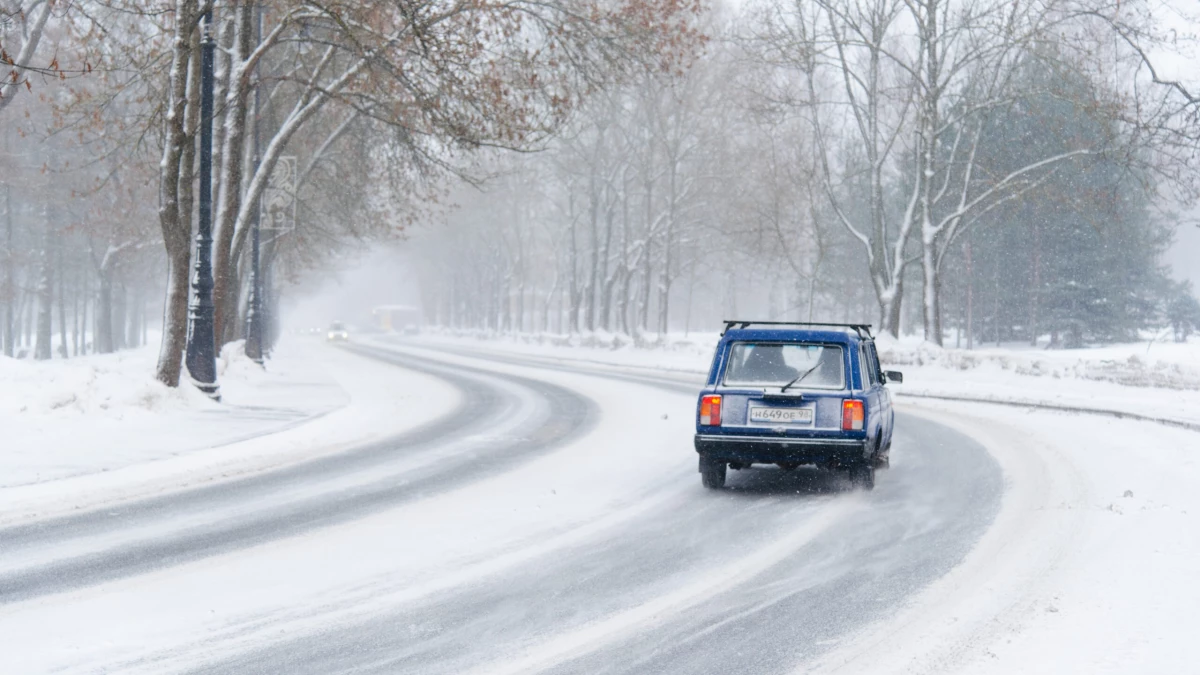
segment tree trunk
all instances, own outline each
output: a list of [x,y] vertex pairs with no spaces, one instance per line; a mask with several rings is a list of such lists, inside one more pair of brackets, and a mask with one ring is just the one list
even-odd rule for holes
[[5,302],[3,337],[3,345],[4,355],[10,357],[14,356],[15,322],[16,317],[15,308],[17,294],[15,279],[15,258],[14,254],[11,185],[6,181],[5,188],[6,233],[5,268],[5,274],[3,294]]
[[672,255],[673,224],[669,223],[666,234],[664,261],[660,277],[659,290],[659,305],[658,309],[659,317],[658,325],[659,339],[665,339],[669,326],[670,291],[672,282],[670,274],[670,268],[673,262]]
[[885,291],[881,292],[877,290],[877,298],[880,308],[880,323],[881,329],[894,337],[898,337],[900,333],[902,302],[904,291],[902,274],[891,287]]
[[[593,179],[589,208],[590,236],[590,268],[586,294],[586,327],[589,332],[594,332],[597,327],[596,315],[597,311],[597,299],[599,268],[600,261],[599,256],[599,196]],[[598,170],[593,166],[593,172]]]
[[168,274],[163,323],[162,339],[157,370],[158,379],[171,386],[178,386],[187,336],[187,316],[189,287],[190,249],[186,240],[182,244],[168,247]]
[[966,301],[966,320],[967,350],[973,350],[973,284],[974,280],[973,269],[972,252],[969,239],[964,245],[964,253],[965,257],[967,278]]
[[56,247],[58,275],[57,281],[60,336],[60,343],[59,352],[63,359],[70,357],[68,339],[65,288],[65,271],[62,254],[63,244],[60,237]]
[[664,256],[659,285],[659,319],[658,323],[659,341],[664,340],[668,330],[669,316],[671,277],[671,268],[673,261],[674,232],[677,218],[678,186],[678,168],[677,151],[671,153],[668,186],[668,217],[664,243]]
[[127,335],[125,330],[128,312],[127,293],[123,283],[114,284],[113,296],[112,339],[114,350],[122,350],[129,346],[126,340]]
[[934,246],[923,246],[922,257],[923,285],[923,324],[925,340],[941,346],[943,342],[941,326],[940,305],[941,300],[940,287],[940,270]]
[[39,256],[39,281],[37,289],[37,300],[38,304],[35,358],[39,360],[48,360],[52,358],[52,309],[53,287],[53,271],[50,250],[53,245],[53,236],[49,209],[47,205],[45,228]]
[[643,262],[641,296],[639,302],[639,315],[637,325],[637,332],[639,336],[647,331],[649,323],[649,308],[654,281],[651,257],[652,238],[648,237],[646,243],[646,252]]
[[72,355],[78,357],[80,353],[80,320],[81,316],[80,307],[80,288],[83,271],[82,267],[78,267],[76,272],[72,295],[72,320],[71,333]]
[[21,346],[26,349],[33,345],[34,309],[36,302],[36,294],[27,290],[22,293],[22,300],[20,310],[21,324],[19,328],[21,335]]
[[247,137],[246,126],[250,100],[250,82],[246,68],[246,60],[252,48],[254,3],[243,1],[237,9],[235,50],[228,60],[230,64],[229,86],[225,104],[224,142],[221,152],[220,179],[221,190],[214,227],[213,251],[215,331],[217,347],[236,339],[239,290],[236,263],[233,259],[233,242],[239,213],[242,206],[242,187]]
[[162,338],[155,377],[168,386],[178,387],[187,335],[188,274],[190,261],[192,162],[194,158],[194,138],[190,132],[194,126],[187,123],[198,119],[199,82],[199,59],[194,56],[199,50],[198,34],[194,20],[196,5],[189,0],[175,0],[176,21],[169,84],[169,96],[161,180],[162,203],[159,215],[164,244],[168,260],[168,274]]
[[580,330],[581,299],[582,295],[579,276],[579,254],[577,226],[574,209],[574,198],[572,194],[569,199],[568,217],[570,221],[570,264],[571,268],[569,290],[569,333],[578,334]]
[[79,319],[80,333],[80,346],[79,353],[85,355],[89,352],[88,339],[88,308],[91,301],[90,276],[84,268],[82,275],[83,280],[82,285],[81,313]]
[[125,341],[128,347],[133,348],[141,347],[141,332],[140,328],[142,309],[141,297],[139,287],[130,288],[127,315],[127,321],[125,327],[126,337]]
[[1033,348],[1037,346],[1039,331],[1039,318],[1041,262],[1040,226],[1035,222],[1033,226],[1033,238],[1032,263],[1033,271],[1030,292],[1030,316],[1029,321],[1030,343]]
[[113,285],[111,269],[101,269],[99,275],[100,284],[95,313],[96,325],[95,348],[96,353],[105,354],[112,353],[117,348],[113,336]]

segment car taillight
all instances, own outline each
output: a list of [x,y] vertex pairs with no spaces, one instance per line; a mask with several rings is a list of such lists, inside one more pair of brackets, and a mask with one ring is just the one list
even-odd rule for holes
[[721,425],[721,395],[708,395],[702,397],[700,404],[700,424],[707,426],[717,426]]
[[843,400],[842,425],[842,430],[862,430],[864,426],[864,408],[862,400]]

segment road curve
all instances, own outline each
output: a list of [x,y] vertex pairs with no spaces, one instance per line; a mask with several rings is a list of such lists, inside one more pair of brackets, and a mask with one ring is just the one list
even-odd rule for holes
[[[999,466],[978,443],[946,427],[899,414],[891,469],[881,474],[874,493],[853,492],[841,477],[813,470],[757,469],[731,473],[728,490],[713,494],[700,488],[689,438],[679,439],[679,464],[661,477],[664,494],[648,515],[535,559],[532,563],[456,586],[365,620],[286,640],[203,666],[203,672],[376,673],[780,673],[799,667],[832,648],[855,629],[888,615],[903,601],[957,565],[989,526],[999,509],[1003,483]],[[523,357],[474,354],[478,358],[531,368],[578,373],[652,387],[665,394],[694,396],[695,385]]]
[[586,432],[596,419],[592,402],[576,392],[542,381],[461,366],[451,366],[365,346],[350,346],[351,352],[440,378],[460,391],[458,407],[405,434],[343,453],[244,478],[80,514],[0,529],[0,606],[145,573],[338,524],[437,493],[520,464]]

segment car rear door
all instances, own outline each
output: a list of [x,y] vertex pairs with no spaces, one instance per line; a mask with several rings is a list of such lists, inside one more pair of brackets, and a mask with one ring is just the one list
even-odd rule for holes
[[877,383],[875,387],[878,392],[879,405],[882,416],[882,425],[881,430],[883,434],[881,447],[886,447],[890,445],[894,423],[894,414],[893,403],[890,391],[886,388],[882,369],[878,359],[878,355],[876,346],[873,340],[864,344],[870,365],[875,375]]
[[[807,387],[804,383],[786,392],[780,391],[779,384],[762,386],[729,381],[728,372],[737,357],[732,348],[741,343],[734,343],[722,363],[714,363],[713,374],[714,391],[722,396],[722,418],[721,433],[727,435],[759,436],[764,434],[812,437],[838,437],[841,433],[841,405],[851,381],[847,355],[857,356],[846,344],[828,343],[828,347],[836,349],[844,387],[822,389]],[[772,413],[807,412],[804,421],[775,421],[753,417],[757,409],[760,415],[767,411]],[[777,344],[787,346],[802,344],[803,340],[781,340],[765,340],[760,343],[766,345]]]
[[859,365],[861,376],[861,384],[868,412],[867,428],[869,436],[872,440],[878,439],[882,445],[885,439],[887,414],[885,396],[882,392],[881,381],[877,367],[872,360],[870,351],[867,342],[863,341],[858,346]]

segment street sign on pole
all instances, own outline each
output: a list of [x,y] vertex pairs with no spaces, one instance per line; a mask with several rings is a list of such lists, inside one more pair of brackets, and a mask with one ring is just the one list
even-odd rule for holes
[[298,162],[296,156],[281,156],[276,163],[263,197],[263,216],[261,224],[262,229],[275,231],[281,234],[290,232],[296,228],[296,182],[298,171]]

